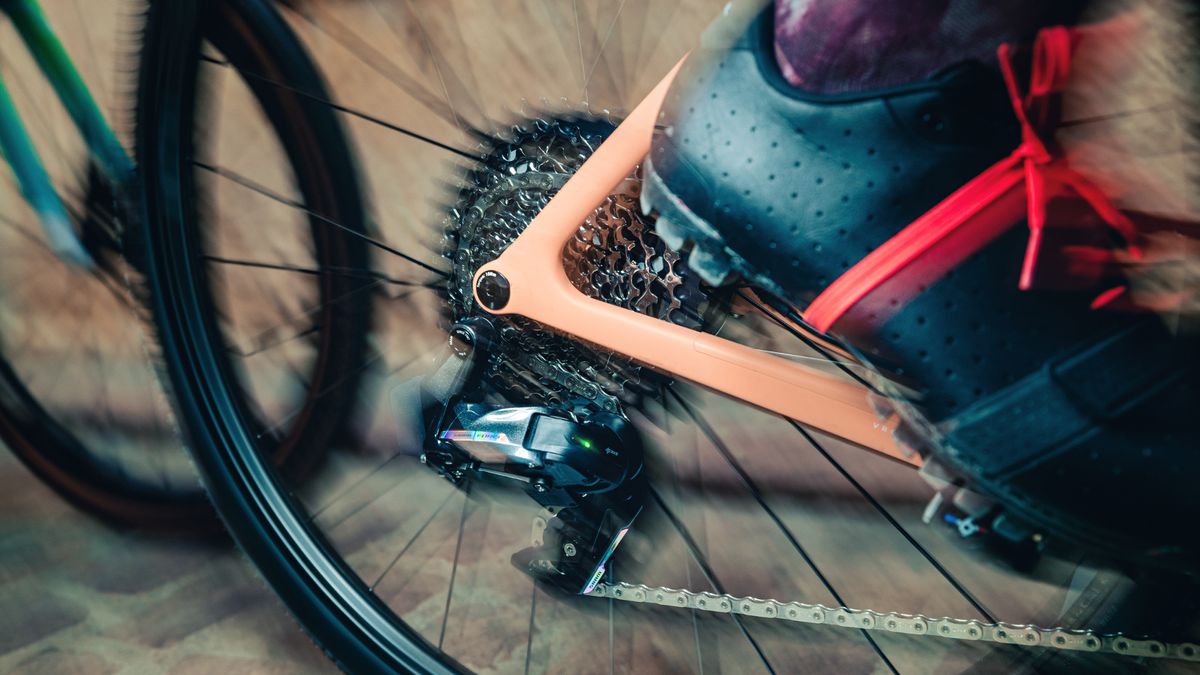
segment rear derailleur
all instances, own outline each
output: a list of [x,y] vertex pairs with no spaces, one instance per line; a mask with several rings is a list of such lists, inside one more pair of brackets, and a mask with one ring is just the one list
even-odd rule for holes
[[519,488],[554,515],[546,521],[540,545],[515,552],[512,563],[539,581],[570,594],[588,594],[602,578],[616,550],[642,509],[647,488],[643,465],[644,453],[640,436],[624,417],[606,412],[580,412],[536,406],[511,406],[485,403],[479,375],[487,358],[492,328],[485,318],[471,318],[453,326],[445,355],[436,371],[422,383],[422,418],[425,434],[422,462],[464,490],[477,480]]

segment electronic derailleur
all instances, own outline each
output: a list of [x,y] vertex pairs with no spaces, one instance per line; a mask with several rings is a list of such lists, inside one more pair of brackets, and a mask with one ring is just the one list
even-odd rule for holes
[[587,594],[600,582],[616,550],[642,508],[647,490],[642,442],[635,428],[622,416],[606,412],[581,413],[538,406],[510,406],[471,402],[484,399],[480,374],[492,344],[493,328],[486,318],[474,316],[452,326],[447,348],[436,370],[421,383],[422,419],[425,435],[422,462],[464,490],[475,480],[519,487],[551,513],[541,537],[542,544],[514,553],[511,562],[534,578],[566,593]]

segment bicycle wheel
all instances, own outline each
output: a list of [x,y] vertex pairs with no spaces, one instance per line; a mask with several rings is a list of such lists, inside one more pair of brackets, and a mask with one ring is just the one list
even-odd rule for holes
[[[59,100],[19,40],[5,36],[0,56],[16,106],[85,247],[97,265],[88,272],[62,261],[50,248],[34,212],[23,199],[14,176],[6,176],[0,226],[0,438],[37,475],[60,494],[86,510],[120,523],[151,527],[176,527],[214,520],[187,456],[179,449],[173,421],[158,388],[141,326],[145,314],[128,288],[128,278],[136,274],[122,258],[123,238],[136,226],[136,197],[97,167]],[[132,8],[118,2],[91,4],[86,24],[81,3],[55,3],[44,16],[30,5],[18,5],[25,21],[44,19],[78,65],[89,89],[110,125],[116,125],[121,102],[109,68],[115,71],[123,46],[116,36],[134,29],[124,17]]]
[[[98,265],[91,271],[78,270],[59,260],[45,243],[30,212],[20,210],[20,196],[2,201],[14,210],[2,226],[5,311],[0,332],[0,436],[25,464],[59,493],[85,509],[118,523],[174,531],[217,532],[220,525],[187,455],[180,446],[174,420],[161,394],[143,324],[149,312],[142,302],[143,288],[138,265],[140,228],[135,195],[115,188],[88,160],[88,152],[74,135],[60,133],[71,124],[44,82],[31,78],[32,64],[16,63],[18,106],[34,113],[33,138],[51,161],[49,169],[73,216],[83,244]],[[369,298],[354,294],[344,299],[337,313],[316,313],[306,318],[307,330],[264,330],[252,336],[227,336],[224,349],[255,357],[248,369],[275,371],[298,380],[321,376],[322,368],[357,370],[367,354],[361,337],[370,313]],[[121,103],[107,96],[116,89],[102,76],[102,63],[117,63],[117,34],[139,32],[140,26],[121,26],[120,17],[138,13],[115,2],[110,6],[89,6],[87,26],[81,5],[56,4],[46,19],[73,39],[66,44],[114,124]],[[318,463],[330,438],[339,430],[352,402],[353,379],[348,379],[324,408],[273,423],[271,457],[296,475]],[[360,194],[352,171],[307,186],[321,196],[310,198],[350,223],[361,222]],[[244,288],[239,291],[257,304],[295,304],[346,288]],[[366,255],[365,244],[322,240],[320,267],[359,267]],[[290,405],[292,394],[286,381],[267,392],[246,390],[238,402],[264,420],[268,406]],[[307,162],[331,172],[347,166],[348,150],[331,136]],[[284,342],[292,342],[287,364],[271,352]],[[6,39],[5,60],[18,58]],[[245,49],[236,39],[226,49]],[[329,327],[335,321],[345,326],[343,332]],[[302,228],[296,236],[303,242],[308,236]]]
[[[571,672],[738,670],[964,670],[984,655],[1006,670],[1024,668],[1022,654],[994,645],[774,622],[739,614],[637,605],[561,593],[536,582],[509,557],[542,533],[544,512],[526,496],[475,482],[468,493],[430,469],[413,388],[438,368],[430,357],[446,349],[448,323],[464,324],[481,316],[464,284],[481,261],[506,246],[612,127],[602,111],[636,103],[655,73],[665,72],[719,8],[702,3],[536,4],[496,10],[489,5],[291,4],[287,17],[321,63],[339,69],[333,99],[304,90],[285,77],[285,68],[212,62],[198,46],[197,8],[181,1],[154,5],[139,107],[139,154],[149,181],[148,272],[166,367],[202,473],[233,535],[301,624],[349,672]],[[499,348],[484,370],[487,400],[620,414],[641,431],[651,447],[649,499],[608,578],[708,592],[862,606],[1084,627],[1126,595],[1121,575],[1051,561],[1039,582],[983,565],[919,527],[923,487],[913,468],[855,452],[835,440],[640,370],[634,365],[517,321],[496,327]],[[213,103],[198,82],[230,68],[294,97],[296,107],[347,119],[380,194],[377,279],[401,290],[388,299],[374,336],[386,366],[365,386],[370,408],[358,422],[358,448],[332,456],[327,472],[302,483],[273,470],[234,396],[239,389],[220,347],[222,301],[209,297],[204,189],[210,176],[190,159],[205,148],[192,131]],[[637,175],[596,216],[615,229],[585,226],[566,264],[586,292],[668,319],[741,337],[762,348],[819,360],[832,353],[806,347],[769,319],[760,299],[743,288],[724,299],[689,276],[636,209]],[[538,92],[578,92],[592,110],[550,110],[532,119],[507,110],[520,93],[536,100]],[[1075,668],[1119,669],[1123,663],[1084,653],[1070,662]]]

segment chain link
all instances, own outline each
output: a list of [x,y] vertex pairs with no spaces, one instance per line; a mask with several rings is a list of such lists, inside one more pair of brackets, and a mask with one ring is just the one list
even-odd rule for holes
[[822,624],[845,628],[923,636],[1075,651],[1107,653],[1140,657],[1178,659],[1200,663],[1200,644],[1185,642],[1171,643],[1149,639],[1136,639],[1117,634],[1101,634],[1085,629],[1050,628],[1001,622],[994,624],[971,619],[933,618],[922,615],[836,607],[800,602],[789,602],[618,582],[610,584],[600,583],[587,597],[605,597],[620,601],[803,623]]

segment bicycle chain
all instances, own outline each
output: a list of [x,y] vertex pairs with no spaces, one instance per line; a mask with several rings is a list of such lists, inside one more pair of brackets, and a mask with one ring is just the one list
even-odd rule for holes
[[813,624],[821,624],[850,629],[880,631],[900,634],[1074,651],[1117,654],[1126,656],[1175,659],[1200,662],[1200,644],[1185,642],[1173,643],[1150,639],[1135,639],[1119,634],[1101,634],[1088,629],[1051,628],[1002,622],[989,623],[976,620],[943,617],[933,618],[923,615],[829,606],[795,601],[791,602],[617,582],[600,584],[586,597],[603,597],[626,602]]

